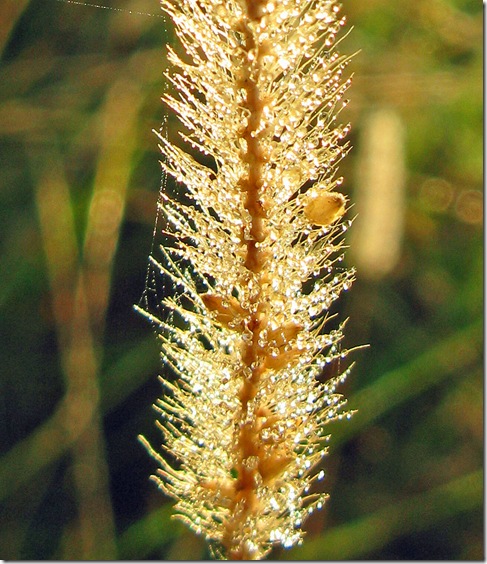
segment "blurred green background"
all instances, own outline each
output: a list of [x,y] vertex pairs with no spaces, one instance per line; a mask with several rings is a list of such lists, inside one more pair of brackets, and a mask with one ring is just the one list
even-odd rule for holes
[[[158,347],[149,324],[132,310],[144,291],[147,257],[150,253],[160,177],[156,136],[150,130],[159,128],[166,114],[160,98],[164,90],[165,43],[173,40],[170,26],[160,15],[156,0],[107,0],[105,9],[54,0],[4,0],[0,5],[0,333],[1,398],[0,405],[0,559],[155,559],[208,559],[204,543],[170,518],[170,505],[147,478],[155,466],[135,438],[142,432],[156,445],[159,440],[151,405],[160,393]],[[340,45],[343,52],[359,51],[349,68],[355,75],[349,105],[340,118],[352,121],[352,152],[343,164],[344,188],[359,215],[350,232],[348,262],[358,266],[358,281],[340,303],[341,317],[349,317],[346,346],[371,344],[348,357],[357,363],[344,389],[351,407],[359,410],[350,423],[335,424],[325,486],[332,495],[325,509],[308,522],[308,536],[302,547],[273,553],[275,559],[483,560],[483,390],[482,361],[483,316],[482,189],[482,2],[474,0],[344,0],[344,11],[355,30]],[[169,118],[169,136],[176,120]]]

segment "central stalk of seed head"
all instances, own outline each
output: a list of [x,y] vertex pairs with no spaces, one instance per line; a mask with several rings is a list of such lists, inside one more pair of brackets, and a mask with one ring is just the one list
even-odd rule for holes
[[259,510],[256,494],[258,483],[259,464],[255,462],[262,454],[259,445],[258,415],[255,406],[249,405],[257,393],[264,368],[264,359],[265,353],[259,343],[262,331],[267,324],[266,305],[262,297],[262,278],[261,273],[265,264],[265,255],[260,244],[265,240],[266,232],[265,220],[266,214],[263,203],[263,167],[265,159],[260,140],[260,128],[264,105],[258,85],[263,55],[262,46],[256,43],[255,37],[249,23],[261,21],[263,4],[262,0],[247,0],[247,19],[242,20],[237,31],[241,33],[247,62],[243,67],[239,87],[245,91],[244,105],[248,112],[248,121],[241,134],[247,148],[241,157],[247,166],[248,173],[238,181],[244,198],[244,206],[251,218],[249,229],[243,233],[243,242],[245,246],[245,265],[252,277],[257,280],[256,288],[250,298],[250,306],[244,329],[248,336],[248,340],[243,342],[240,398],[241,410],[238,422],[238,437],[237,441],[238,457],[237,478],[235,486],[235,495],[231,509],[233,513],[228,522],[225,541],[229,559],[240,560],[252,559],[252,553],[237,531],[243,524],[248,514]]

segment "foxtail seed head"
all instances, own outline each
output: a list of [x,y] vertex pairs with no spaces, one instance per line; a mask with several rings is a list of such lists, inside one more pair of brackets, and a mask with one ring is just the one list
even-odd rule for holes
[[167,243],[161,250],[162,258],[150,262],[165,279],[167,291],[159,305],[173,317],[173,322],[157,320],[165,367],[174,373],[178,381],[164,380],[165,394],[157,403],[167,459],[150,449],[160,465],[156,480],[163,492],[176,500],[176,516],[210,540],[215,555],[225,559],[261,559],[277,544],[289,548],[302,540],[301,525],[309,514],[323,505],[327,495],[310,493],[313,482],[324,475],[313,470],[326,453],[326,423],[342,416],[343,399],[336,390],[347,374],[340,374],[323,384],[319,378],[327,364],[345,352],[340,350],[342,325],[330,330],[325,325],[330,305],[353,280],[353,272],[336,265],[341,253],[346,198],[338,192],[337,165],[348,149],[343,140],[349,129],[335,123],[350,81],[342,77],[349,58],[334,50],[336,36],[344,24],[335,0],[162,0],[162,7],[172,19],[185,54],[181,57],[169,47],[169,60],[179,71],[168,76],[174,92],[165,96],[166,103],[180,117],[182,139],[197,152],[190,154],[174,141],[160,136],[164,172],[175,180],[183,197],[160,196]]

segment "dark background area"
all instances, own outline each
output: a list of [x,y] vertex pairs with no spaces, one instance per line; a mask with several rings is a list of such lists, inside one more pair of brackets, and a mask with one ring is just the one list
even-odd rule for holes
[[[156,467],[136,439],[141,432],[155,445],[160,440],[151,406],[160,393],[158,347],[150,325],[132,309],[143,294],[161,178],[155,134],[166,116],[160,98],[164,90],[165,44],[173,41],[170,24],[161,18],[156,0],[122,0],[105,3],[111,10],[54,0],[8,0],[0,4],[0,447],[0,557],[4,559],[154,559],[167,560],[208,558],[203,541],[170,519],[171,505],[147,478]],[[324,484],[331,497],[325,508],[308,522],[308,536],[302,547],[273,553],[278,559],[483,560],[483,336],[482,3],[474,0],[345,0],[343,9],[354,28],[339,47],[345,53],[360,51],[349,66],[355,76],[348,106],[339,117],[352,123],[352,152],[343,163],[344,188],[359,215],[348,236],[347,263],[358,265],[357,283],[340,301],[341,317],[348,317],[346,346],[371,345],[348,355],[356,364],[344,390],[351,408],[358,410],[350,422],[335,424]],[[170,137],[176,124],[172,115],[167,122]]]

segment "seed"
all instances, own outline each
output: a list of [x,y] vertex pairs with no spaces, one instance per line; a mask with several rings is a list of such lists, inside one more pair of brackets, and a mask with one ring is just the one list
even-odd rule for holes
[[323,226],[330,225],[342,216],[345,213],[346,199],[341,193],[335,192],[323,192],[314,196],[309,200],[304,209],[304,213],[307,219],[313,224]]

